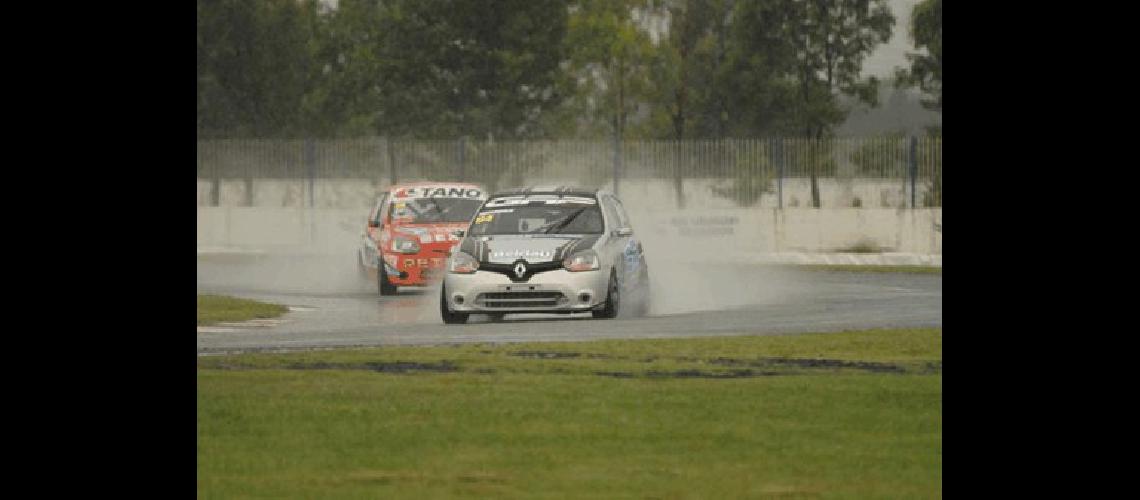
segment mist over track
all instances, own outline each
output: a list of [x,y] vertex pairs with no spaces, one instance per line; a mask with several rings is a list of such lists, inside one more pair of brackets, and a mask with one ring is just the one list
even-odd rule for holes
[[503,322],[489,322],[485,316],[473,315],[467,325],[443,325],[438,312],[438,289],[401,289],[397,296],[379,297],[374,284],[358,275],[350,256],[269,256],[254,260],[227,262],[198,261],[197,293],[217,293],[289,305],[293,310],[277,321],[242,327],[223,325],[198,329],[196,346],[199,354],[268,350],[395,345],[425,345],[459,343],[488,343],[777,334],[893,327],[942,327],[942,276],[934,275],[805,271],[793,268],[719,263],[699,264],[672,261],[660,253],[656,262],[651,259],[654,301],[648,317],[597,320],[585,315],[508,315]]

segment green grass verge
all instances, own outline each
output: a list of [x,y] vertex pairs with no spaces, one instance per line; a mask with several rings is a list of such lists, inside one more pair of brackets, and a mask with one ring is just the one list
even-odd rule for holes
[[265,303],[257,301],[217,295],[209,295],[197,294],[197,325],[202,326],[215,324],[221,322],[244,321],[254,319],[279,317],[288,311],[288,307],[282,305]]
[[814,271],[853,272],[884,273],[902,273],[925,274],[942,274],[942,266],[904,265],[797,265],[796,268]]
[[782,496],[813,497],[935,497],[941,495],[941,330],[917,328],[788,336],[383,348],[198,358],[198,493],[199,497],[479,498],[738,498]]

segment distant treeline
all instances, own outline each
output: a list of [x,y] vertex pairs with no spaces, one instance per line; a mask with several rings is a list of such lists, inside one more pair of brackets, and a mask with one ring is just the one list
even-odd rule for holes
[[[714,139],[767,136],[826,137],[848,116],[852,101],[875,106],[881,82],[860,76],[863,60],[890,38],[895,19],[885,0],[503,0],[491,2],[464,0],[339,0],[334,8],[317,0],[197,0],[197,128],[199,138],[326,138],[382,135],[407,138],[549,139],[553,138],[662,139]],[[925,0],[913,12],[911,38],[917,48],[909,68],[900,69],[897,80],[925,91],[927,107],[941,111],[941,1]]]

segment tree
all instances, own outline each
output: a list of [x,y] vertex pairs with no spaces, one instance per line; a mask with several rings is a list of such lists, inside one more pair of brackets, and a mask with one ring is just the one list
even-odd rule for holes
[[671,81],[672,85],[667,85],[671,100],[667,110],[672,128],[672,138],[678,141],[685,139],[686,125],[693,112],[689,105],[690,93],[701,87],[703,73],[698,71],[697,52],[701,40],[707,37],[712,11],[710,0],[679,0],[668,7],[671,22],[667,48],[661,53],[669,55],[666,67],[672,73],[667,81]]
[[555,87],[567,24],[566,0],[506,0],[487,4],[456,0],[341,0],[333,10],[316,0],[198,0],[198,134],[259,137],[363,135],[370,133],[415,137],[449,137],[492,134],[500,138],[547,136],[539,116],[562,100]]
[[750,39],[738,32],[743,25],[739,22],[740,11],[756,6],[757,2],[738,2],[734,0],[673,0],[669,5],[670,30],[662,51],[665,70],[655,81],[661,82],[663,94],[656,99],[659,113],[668,113],[669,138],[680,140],[687,138],[725,139],[730,137],[756,135],[750,119],[754,114],[762,114],[771,105],[765,101],[773,84],[768,76],[775,67],[766,62],[770,48],[748,43]]
[[298,1],[282,0],[238,1],[232,0],[199,0],[197,6],[197,81],[198,135],[219,135],[265,137],[300,135],[307,133],[308,122],[302,112],[302,100],[312,86],[313,46],[309,42],[317,38],[319,3],[315,0]]
[[545,108],[554,106],[561,98],[554,90],[567,18],[564,0],[521,1],[516,0],[484,4],[451,0],[343,0],[335,13],[331,33],[331,52],[324,55],[335,71],[343,72],[336,81],[340,93],[353,97],[349,115],[354,123],[368,123],[373,130],[386,135],[418,137],[494,136],[510,138],[544,136],[537,118]]
[[602,135],[602,130],[619,142],[626,136],[629,117],[642,105],[650,102],[653,86],[650,79],[651,62],[654,57],[654,47],[646,28],[642,23],[649,10],[646,0],[579,0],[571,4],[566,39],[568,59],[564,69],[568,74],[568,110],[578,118],[574,126],[580,135]]
[[[698,53],[702,41],[708,36],[710,23],[714,14],[712,0],[674,0],[663,5],[669,20],[668,36],[660,44],[651,65],[651,81],[655,82],[650,118],[646,126],[650,137],[667,137],[679,142],[685,139],[689,128],[693,128],[692,119],[702,104],[702,91],[709,88],[712,75],[702,70],[699,63],[703,54]],[[685,204],[682,187],[681,155],[679,146],[675,145],[673,151],[675,168],[672,173],[677,206],[683,208]]]
[[818,177],[833,166],[829,151],[819,141],[844,120],[850,110],[840,103],[839,95],[847,95],[874,106],[878,96],[878,81],[875,77],[863,78],[861,74],[863,60],[880,44],[890,40],[894,18],[885,0],[761,0],[743,4],[740,10],[738,31],[744,38],[742,47],[753,50],[761,59],[750,64],[767,81],[775,81],[761,97],[767,105],[760,109],[772,111],[756,119],[763,125],[798,133],[818,143],[807,146],[806,165],[811,179],[812,207],[820,207]]
[[558,104],[561,98],[554,86],[566,28],[567,9],[563,0],[511,0],[487,4],[452,0],[405,0],[387,39],[386,58],[395,62],[390,69],[383,101],[386,119],[420,135],[451,136],[492,134],[497,137],[540,137],[546,135],[537,117],[545,110]]
[[379,90],[376,79],[383,70],[380,61],[383,52],[384,42],[382,34],[388,27],[380,4],[372,0],[339,0],[336,9],[321,18],[320,37],[309,41],[315,48],[314,76],[315,84],[305,98],[303,105],[309,120],[327,136],[360,136],[375,133],[376,114],[379,107]]
[[905,56],[911,61],[910,70],[898,69],[897,74],[899,82],[917,86],[929,97],[922,102],[926,108],[942,112],[942,22],[941,18],[942,10],[941,0],[925,0],[914,7],[911,14],[911,37],[916,49],[925,49],[925,53],[909,53]]

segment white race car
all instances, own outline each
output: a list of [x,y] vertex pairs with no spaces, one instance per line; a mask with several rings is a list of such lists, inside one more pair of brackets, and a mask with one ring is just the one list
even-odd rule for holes
[[497,192],[481,206],[448,260],[440,300],[441,316],[445,323],[464,323],[472,313],[488,314],[497,319],[507,313],[530,312],[553,313],[591,312],[596,318],[615,318],[629,301],[635,314],[643,314],[648,310],[649,275],[641,244],[636,237],[627,214],[616,196],[603,190],[588,190],[563,187],[536,187]]

